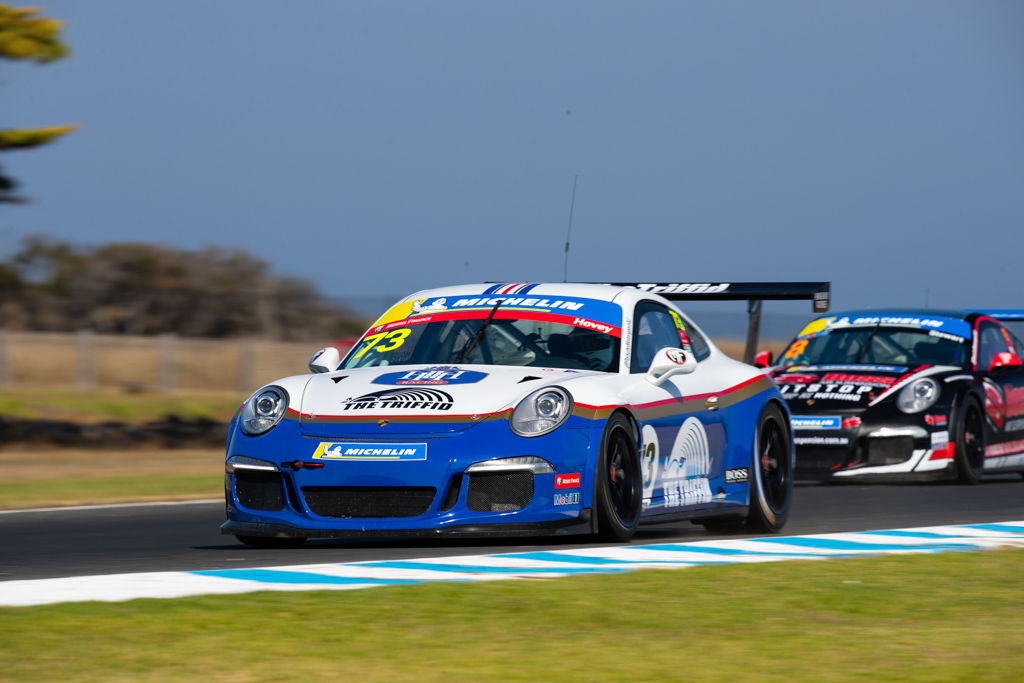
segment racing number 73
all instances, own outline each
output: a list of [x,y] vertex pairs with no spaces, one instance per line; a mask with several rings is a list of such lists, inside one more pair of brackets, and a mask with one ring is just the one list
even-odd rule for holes
[[[380,352],[387,352],[396,349],[402,345],[411,332],[410,328],[403,328],[387,332],[379,333],[367,336],[364,340],[366,343],[362,348],[353,358],[359,358],[372,348]],[[379,345],[375,346],[378,342],[384,342]]]

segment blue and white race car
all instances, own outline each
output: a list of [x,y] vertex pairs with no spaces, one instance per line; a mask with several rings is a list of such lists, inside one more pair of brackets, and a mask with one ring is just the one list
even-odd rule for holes
[[774,532],[784,525],[790,505],[794,462],[789,411],[774,382],[761,370],[726,357],[669,298],[799,298],[805,290],[771,283],[630,284],[470,284],[420,292],[401,300],[377,320],[343,359],[335,348],[320,349],[309,361],[314,374],[283,378],[259,389],[241,407],[230,425],[225,476],[227,519],[221,530],[247,544],[264,547],[298,546],[308,538],[451,534],[468,536],[597,533],[607,539],[628,540],[640,523],[692,519],[710,527],[745,525],[753,530]]

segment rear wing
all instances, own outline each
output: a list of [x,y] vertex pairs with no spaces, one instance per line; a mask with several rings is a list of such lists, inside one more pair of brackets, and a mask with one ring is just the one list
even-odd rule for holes
[[[739,283],[607,283],[616,286],[631,287],[659,295],[672,301],[697,300],[747,300],[748,324],[744,362],[753,363],[758,340],[761,314],[761,302],[765,300],[811,300],[814,313],[828,312],[830,305],[830,282],[743,282]],[[1022,314],[1020,319],[1024,321],[1024,310],[1015,312]]]

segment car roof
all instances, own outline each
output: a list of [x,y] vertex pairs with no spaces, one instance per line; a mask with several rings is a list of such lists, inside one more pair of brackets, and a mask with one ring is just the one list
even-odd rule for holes
[[957,319],[965,319],[974,314],[970,311],[946,309],[912,308],[876,308],[874,309],[859,309],[833,312],[818,317],[863,316],[877,316],[881,315],[892,316],[941,317]]
[[571,296],[610,301],[624,288],[605,285],[572,283],[538,283],[534,282],[506,283],[491,282],[448,286],[418,291],[405,299],[459,296],[467,297],[528,296],[532,298],[540,296]]
[[531,282],[509,283],[495,283],[491,282],[450,286],[418,291],[400,301],[408,301],[426,298],[443,297],[517,297],[540,298],[560,296],[587,298],[611,302],[624,293],[636,295],[645,295],[641,298],[661,298],[644,294],[635,288],[589,283],[541,283]]

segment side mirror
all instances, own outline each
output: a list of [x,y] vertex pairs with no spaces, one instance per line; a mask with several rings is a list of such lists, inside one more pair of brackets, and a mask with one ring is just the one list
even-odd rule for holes
[[991,362],[988,371],[991,372],[998,369],[1015,368],[1021,367],[1024,363],[1019,356],[1011,351],[997,353]]
[[694,356],[678,348],[663,348],[656,353],[645,378],[654,385],[659,386],[670,377],[675,375],[692,373],[698,365]]
[[773,354],[768,350],[762,350],[756,354],[753,361],[753,365],[760,368],[770,368],[773,364]]
[[324,373],[336,371],[341,361],[341,355],[337,348],[333,347],[325,347],[315,352],[310,358],[308,364],[309,369],[314,373]]

